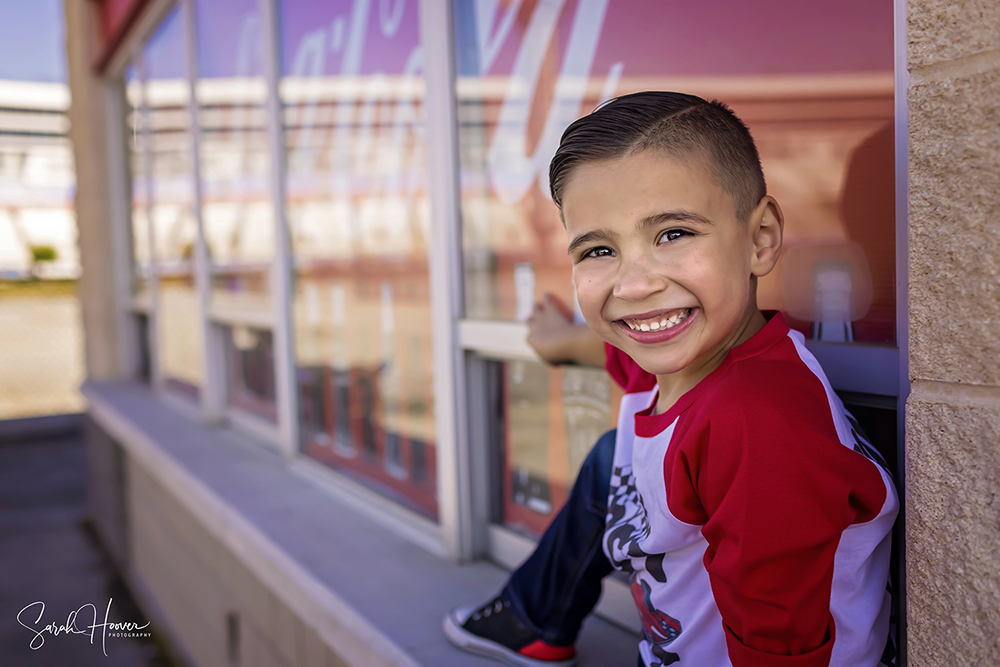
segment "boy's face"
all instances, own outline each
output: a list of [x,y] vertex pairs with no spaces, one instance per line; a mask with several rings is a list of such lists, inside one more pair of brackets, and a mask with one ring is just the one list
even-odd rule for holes
[[[698,371],[736,345],[756,311],[756,276],[768,272],[776,260],[781,241],[780,211],[764,201],[745,224],[737,219],[730,196],[710,176],[699,155],[678,159],[652,149],[628,158],[582,164],[572,171],[563,193],[563,214],[570,242],[570,253],[579,303],[587,323],[603,339],[628,353],[645,371],[658,375]],[[777,215],[777,232],[760,241],[760,218]],[[770,257],[761,262],[761,246],[775,245]]]

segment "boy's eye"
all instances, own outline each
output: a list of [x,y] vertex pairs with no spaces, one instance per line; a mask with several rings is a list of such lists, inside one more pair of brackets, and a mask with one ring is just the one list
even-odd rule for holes
[[581,259],[593,258],[612,257],[614,256],[613,251],[605,247],[596,247],[586,251],[581,255]]
[[673,242],[691,234],[688,231],[683,229],[671,229],[662,233],[659,239],[658,243]]

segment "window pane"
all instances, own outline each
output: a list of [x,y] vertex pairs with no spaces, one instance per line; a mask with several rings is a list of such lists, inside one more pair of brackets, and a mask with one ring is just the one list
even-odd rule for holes
[[603,370],[568,367],[553,368],[534,362],[513,361],[503,363],[502,422],[507,427],[496,430],[503,433],[501,482],[502,496],[499,514],[494,520],[518,532],[534,537],[539,536],[565,501],[583,461],[600,435],[614,427],[617,420],[617,405],[620,393]]
[[159,276],[159,305],[157,313],[157,342],[159,358],[167,386],[197,398],[202,380],[203,357],[198,299],[192,275],[177,273],[168,274],[164,273]]
[[287,154],[287,208],[295,260],[294,320],[304,452],[352,476],[433,519],[437,514],[427,247],[430,220],[425,188],[422,64],[419,45],[417,2],[374,3],[342,0],[322,3],[288,0],[280,2],[283,73],[281,84]]
[[228,377],[228,399],[229,405],[270,421],[276,421],[276,394],[274,370],[274,349],[272,332],[266,330],[243,326],[223,327]]
[[653,1],[561,0],[550,2],[499,3],[455,1],[463,233],[468,317],[515,319],[533,296],[518,275],[531,277],[537,291],[547,290],[571,297],[565,233],[548,193],[547,167],[564,127],[608,97],[646,89],[678,90],[725,101],[748,123],[758,143],[770,192],[780,201],[786,216],[785,253],[776,270],[759,283],[760,306],[785,311],[792,325],[822,340],[895,344],[894,256],[893,41],[892,2],[861,0],[822,4],[769,1],[742,4],[712,0],[696,3],[665,3]]
[[149,204],[147,188],[146,168],[144,154],[146,142],[143,109],[143,87],[138,73],[134,65],[129,65],[125,75],[125,115],[131,189],[131,230],[133,261],[133,272],[132,291],[136,296],[146,295],[148,288],[148,280],[151,268],[147,208]]
[[202,185],[202,219],[211,261],[213,299],[239,300],[245,303],[267,307],[269,272],[274,250],[274,208],[270,196],[265,106],[267,92],[264,78],[263,43],[257,0],[196,0],[195,10],[198,39],[198,76],[196,94],[199,105],[200,141],[199,151]]
[[167,384],[175,388],[196,396],[203,377],[202,332],[198,302],[193,279],[193,264],[197,227],[193,211],[194,203],[189,104],[189,87],[184,68],[183,30],[179,8],[174,7],[144,48],[144,61],[147,73],[146,93],[150,127],[152,220],[160,288],[157,316],[157,352]]

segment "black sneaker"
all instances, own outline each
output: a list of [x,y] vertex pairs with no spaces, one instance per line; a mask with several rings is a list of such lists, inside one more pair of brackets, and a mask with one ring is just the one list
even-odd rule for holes
[[574,646],[557,646],[544,642],[537,633],[525,625],[511,608],[510,602],[499,596],[483,606],[465,606],[454,609],[444,618],[443,631],[448,640],[456,646],[464,650],[496,659],[516,667],[570,667],[576,663],[576,655]]

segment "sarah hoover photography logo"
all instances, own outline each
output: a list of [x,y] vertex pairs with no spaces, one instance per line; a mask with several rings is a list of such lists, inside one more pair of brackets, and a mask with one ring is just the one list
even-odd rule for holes
[[146,630],[151,623],[120,622],[116,623],[108,622],[113,598],[109,599],[102,622],[98,622],[98,610],[94,604],[88,603],[69,613],[64,623],[50,622],[43,625],[46,606],[44,602],[38,601],[28,604],[17,613],[17,622],[29,631],[30,635],[29,647],[33,650],[39,650],[44,646],[47,637],[57,637],[61,635],[83,635],[88,637],[92,646],[95,642],[95,636],[99,631],[102,651],[107,657],[106,644],[107,638],[128,637],[135,638],[150,637],[152,633]]

